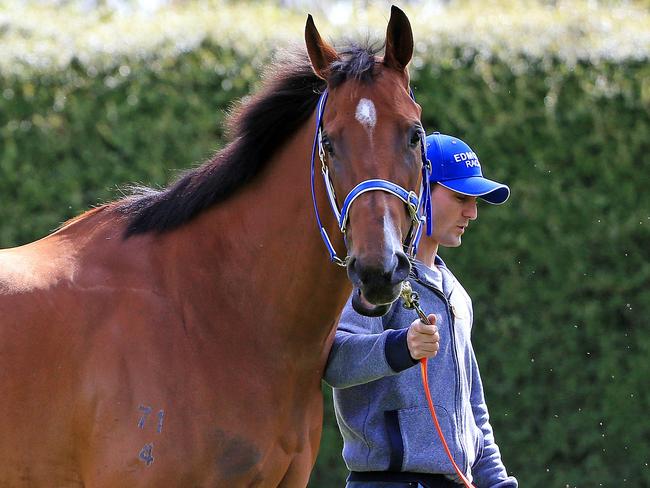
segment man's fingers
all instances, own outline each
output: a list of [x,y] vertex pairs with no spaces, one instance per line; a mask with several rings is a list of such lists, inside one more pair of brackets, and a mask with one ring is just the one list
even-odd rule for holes
[[436,331],[436,333],[432,335],[425,335],[421,338],[420,338],[418,342],[422,344],[438,344],[440,340],[439,335]]
[[424,343],[419,345],[418,349],[421,351],[426,352],[437,352],[439,349],[439,344],[437,343]]
[[435,317],[432,313],[429,317],[434,324],[425,324],[420,319],[413,321],[407,335],[407,345],[412,358],[418,360],[425,358],[431,358],[437,355],[440,347],[440,335],[435,324]]
[[439,345],[436,341],[436,343],[423,344],[419,344],[410,349],[410,353],[413,359],[418,360],[424,358],[431,358],[437,355],[439,349]]
[[434,324],[431,325],[423,323],[421,320],[418,320],[412,324],[415,330],[419,333],[432,335],[436,334],[438,330],[436,325]]

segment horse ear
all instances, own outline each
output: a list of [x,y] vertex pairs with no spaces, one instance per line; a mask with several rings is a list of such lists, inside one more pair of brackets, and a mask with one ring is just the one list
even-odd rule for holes
[[383,62],[388,67],[401,71],[406,71],[406,68],[412,57],[414,44],[412,30],[409,20],[403,11],[394,5],[391,8],[391,16],[387,28],[385,53]]
[[307,20],[305,30],[305,39],[308,53],[314,73],[319,77],[326,80],[331,63],[339,59],[339,57],[335,49],[322,39],[314,23],[312,16],[309,14]]

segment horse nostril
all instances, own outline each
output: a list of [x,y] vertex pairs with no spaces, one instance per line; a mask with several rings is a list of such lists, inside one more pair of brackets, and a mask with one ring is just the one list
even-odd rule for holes
[[357,258],[350,256],[346,268],[348,277],[352,284],[356,286],[360,285],[360,279],[356,264],[357,264]]
[[393,271],[391,283],[396,284],[406,280],[411,270],[411,265],[409,260],[405,253],[401,251],[397,251],[395,254],[396,260],[397,258],[397,263]]

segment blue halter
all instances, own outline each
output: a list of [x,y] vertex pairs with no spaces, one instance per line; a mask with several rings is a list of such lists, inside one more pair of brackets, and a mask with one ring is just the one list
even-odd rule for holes
[[[322,122],[325,105],[328,97],[327,88],[320,97],[317,105],[316,128],[312,150],[311,163],[311,192],[317,224],[322,238],[329,253],[331,261],[341,266],[346,266],[348,258],[343,259],[339,258],[321,221],[315,195],[315,162],[317,149],[321,163],[321,170],[331,208],[337,219],[341,232],[345,234],[350,206],[356,198],[369,191],[382,191],[387,192],[397,197],[405,203],[412,220],[412,224],[404,244],[405,251],[410,258],[414,259],[421,236],[423,222],[427,223],[427,235],[431,235],[431,197],[429,181],[431,165],[426,156],[426,140],[423,136],[421,144],[421,155],[423,163],[422,174],[422,182],[419,196],[413,191],[408,191],[396,184],[382,179],[368,179],[356,185],[349,193],[345,199],[340,211],[338,207],[333,186],[325,160],[325,153],[322,143]],[[414,95],[411,89],[410,94],[414,101]]]

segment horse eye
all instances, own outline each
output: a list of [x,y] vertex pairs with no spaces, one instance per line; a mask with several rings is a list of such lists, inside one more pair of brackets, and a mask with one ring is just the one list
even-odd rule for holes
[[328,137],[324,134],[322,137],[322,145],[325,150],[330,156],[334,156],[334,149],[332,144]]
[[418,127],[413,129],[410,138],[409,145],[411,148],[415,148],[421,142],[423,138],[423,134],[421,128]]

